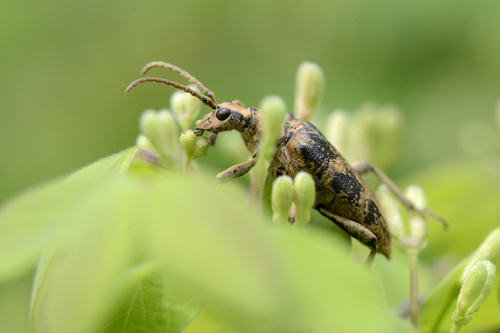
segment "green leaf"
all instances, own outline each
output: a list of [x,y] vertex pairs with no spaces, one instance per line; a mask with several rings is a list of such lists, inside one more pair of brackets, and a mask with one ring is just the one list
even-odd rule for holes
[[[203,299],[207,300],[210,310],[209,316],[238,331],[256,332],[307,329],[366,332],[381,331],[412,332],[410,325],[390,314],[383,306],[384,302],[373,277],[357,263],[349,260],[344,242],[336,242],[330,235],[314,232],[305,233],[274,229],[272,225],[260,223],[258,212],[248,205],[245,194],[235,185],[213,187],[213,177],[168,177],[147,165],[118,176],[120,168],[101,168],[99,164],[109,165],[132,156],[129,150],[97,164],[65,182],[53,182],[22,196],[0,213],[4,218],[0,224],[0,244],[12,257],[25,258],[23,269],[32,269],[39,255],[45,249],[37,274],[32,303],[32,323],[36,332],[89,332],[103,329],[108,332],[146,330],[164,332],[179,332],[199,314]],[[23,228],[5,237],[6,226]],[[24,245],[31,245],[30,254],[26,257]],[[8,256],[2,256],[3,263],[9,263]]]
[[128,289],[119,299],[117,309],[111,317],[109,322],[103,330],[102,333],[121,332],[180,332],[196,317],[203,307],[204,303],[203,299],[199,296],[195,295],[186,288],[175,283],[161,274],[154,274],[143,279],[133,287]]

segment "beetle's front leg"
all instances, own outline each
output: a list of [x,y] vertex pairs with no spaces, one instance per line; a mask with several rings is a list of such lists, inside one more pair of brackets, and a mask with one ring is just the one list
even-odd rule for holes
[[216,178],[216,184],[225,184],[245,174],[253,167],[254,167],[257,161],[256,157],[253,157],[252,159],[243,163],[235,165],[218,174]]
[[322,206],[318,205],[317,209],[319,213],[326,217],[336,224],[348,234],[352,237],[359,240],[362,243],[368,246],[372,250],[366,262],[366,266],[370,266],[376,253],[378,248],[377,243],[377,238],[374,233],[360,223],[353,221],[332,213]]
[[373,172],[380,180],[382,182],[388,186],[391,191],[403,204],[407,209],[420,213],[428,215],[440,222],[446,227],[448,226],[447,222],[440,216],[433,212],[425,208],[423,209],[416,208],[414,204],[409,200],[405,196],[388,176],[382,171],[376,167],[368,163],[358,163],[352,165],[355,170],[358,174],[362,175],[369,172]]

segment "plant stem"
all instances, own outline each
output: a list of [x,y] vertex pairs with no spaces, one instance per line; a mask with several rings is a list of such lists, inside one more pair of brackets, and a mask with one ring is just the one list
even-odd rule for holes
[[186,174],[191,160],[190,155],[189,157],[186,153],[184,168],[183,166],[183,172],[184,176]]
[[410,247],[407,251],[410,269],[410,313],[411,321],[414,327],[418,329],[418,313],[419,309],[418,298],[418,250]]

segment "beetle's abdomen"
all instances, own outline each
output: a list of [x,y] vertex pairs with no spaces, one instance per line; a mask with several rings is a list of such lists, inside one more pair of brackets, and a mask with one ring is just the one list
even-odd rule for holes
[[309,123],[292,119],[284,125],[283,135],[278,142],[276,154],[269,169],[270,173],[275,177],[282,175],[288,175],[293,178],[300,171],[308,172],[314,179],[316,187],[316,194],[315,207],[321,205],[332,213],[361,224],[374,233],[377,238],[377,244],[381,253],[390,256],[390,237],[382,214],[373,196],[367,186],[361,178],[333,146],[327,140],[316,127]]

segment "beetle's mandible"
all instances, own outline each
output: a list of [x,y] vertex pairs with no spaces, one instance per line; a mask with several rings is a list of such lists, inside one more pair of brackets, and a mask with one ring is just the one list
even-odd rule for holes
[[[275,154],[268,169],[268,173],[276,178],[285,174],[293,178],[298,172],[304,171],[310,174],[314,180],[316,189],[314,208],[324,216],[331,220],[352,237],[357,239],[371,249],[369,263],[376,253],[380,253],[390,259],[391,255],[391,239],[385,219],[374,196],[360,176],[370,171],[375,173],[403,203],[407,208],[423,214],[427,214],[444,223],[443,219],[429,210],[417,210],[412,203],[405,197],[388,177],[375,167],[365,163],[351,166],[328,141],[315,126],[308,122],[295,119],[292,114],[288,114],[284,122],[281,134],[277,142]],[[220,132],[235,130],[239,132],[252,157],[249,161],[235,165],[217,175],[217,183],[225,183],[245,174],[256,164],[259,144],[261,137],[262,120],[261,111],[253,107],[245,108],[240,101],[217,103],[215,95],[193,76],[176,66],[162,62],[152,62],[145,66],[142,72],[144,75],[151,67],[164,67],[180,74],[194,84],[202,91],[203,95],[192,89],[176,82],[160,78],[147,77],[136,80],[127,87],[126,92],[142,82],[153,82],[164,83],[191,94],[214,110],[197,122],[195,134],[201,135],[206,131],[216,134]]]

